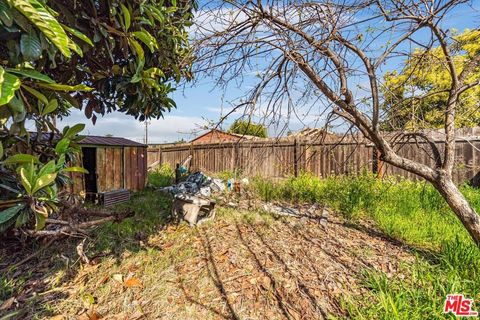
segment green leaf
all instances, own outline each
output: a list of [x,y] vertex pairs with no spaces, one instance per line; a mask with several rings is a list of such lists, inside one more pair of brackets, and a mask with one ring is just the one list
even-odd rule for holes
[[21,203],[23,204],[18,204],[14,206],[4,210],[0,212],[0,224],[2,224],[13,218],[17,213],[25,207],[25,204]]
[[70,142],[71,141],[67,138],[64,138],[60,140],[55,147],[55,150],[57,154],[62,154],[66,152],[69,146]]
[[28,222],[29,221],[30,213],[28,210],[23,210],[18,216],[15,223],[15,228],[18,228],[22,226]]
[[156,40],[149,32],[144,29],[141,30],[143,31],[136,31],[132,33],[135,37],[141,41],[149,48],[152,53],[156,50],[154,49],[158,49],[158,44]]
[[26,90],[40,101],[46,105],[48,104],[48,100],[45,95],[44,95],[40,92],[35,89],[25,85],[22,85],[22,88]]
[[35,163],[39,163],[39,161],[37,157],[29,154],[16,154],[7,158],[3,163],[6,164],[28,163],[32,162]]
[[70,33],[81,40],[93,47],[94,45],[92,42],[86,35],[79,31],[62,24],[62,27]]
[[41,44],[35,32],[32,30],[31,32],[22,34],[20,41],[20,50],[22,54],[25,61],[34,61],[40,58],[42,53]]
[[25,108],[22,100],[18,99],[15,95],[10,101],[8,105],[14,113],[21,113],[25,112]]
[[139,60],[144,60],[144,51],[140,44],[135,40],[131,38],[130,37],[129,42],[133,48],[137,55]]
[[58,106],[58,102],[57,99],[53,99],[49,101],[49,102],[45,108],[42,113],[42,115],[46,115],[56,110]]
[[148,69],[143,71],[142,73],[145,77],[154,78],[158,76],[161,77],[165,77],[165,76],[164,72],[161,69],[154,67]]
[[53,84],[41,83],[36,84],[40,87],[47,89],[58,91],[70,92],[71,91],[90,91],[94,89],[92,88],[82,84],[75,85],[73,86],[61,84],[51,83]]
[[2,1],[0,1],[0,19],[7,27],[11,27],[13,23],[13,16],[10,8],[6,2]]
[[0,159],[3,158],[4,150],[3,149],[3,145],[1,141],[0,142]]
[[55,172],[56,167],[55,160],[51,160],[40,169],[38,173],[39,176],[42,176],[46,174],[51,174]]
[[32,181],[29,180],[29,178],[27,170],[23,167],[21,167],[20,170],[20,174],[21,182],[26,192],[30,195],[32,190]]
[[73,167],[68,167],[63,170],[66,172],[78,172],[88,174],[88,170],[84,169],[86,168],[79,167],[75,167],[75,166]]
[[161,10],[160,10],[156,7],[152,5],[148,5],[147,7],[152,15],[159,23],[163,24],[165,20],[164,14],[163,14]]
[[9,73],[5,72],[5,71],[0,65],[0,106],[6,104],[14,97],[15,91],[19,89],[21,83],[19,78]]
[[56,173],[52,173],[50,174],[45,174],[39,177],[36,181],[32,191],[32,194],[34,194],[44,187],[49,185],[53,183],[55,180],[57,175]]
[[125,25],[125,31],[128,31],[129,27],[130,27],[131,21],[130,13],[128,9],[125,5],[121,4],[121,8],[123,13]]
[[73,137],[80,132],[85,128],[85,124],[77,124],[67,130],[63,137],[69,139]]
[[48,83],[55,83],[55,81],[48,76],[37,71],[33,69],[18,69],[6,68],[6,71],[24,76],[25,77],[33,79],[42,81]]
[[79,45],[70,39],[69,38],[68,47],[75,52],[81,57],[83,57],[83,51]]
[[65,154],[61,154],[58,159],[57,164],[57,168],[61,169],[60,168],[65,164]]
[[39,1],[35,0],[9,0],[9,3],[35,25],[60,51],[64,56],[71,57],[71,53],[68,47],[69,39],[61,25]]
[[35,226],[35,230],[38,230],[36,231],[43,229],[45,226],[46,218],[47,218],[46,214],[36,211],[35,212],[35,219],[36,221]]
[[13,116],[14,123],[19,123],[24,121],[26,116],[26,110],[23,101],[15,96],[9,101],[8,105],[9,107],[12,112]]

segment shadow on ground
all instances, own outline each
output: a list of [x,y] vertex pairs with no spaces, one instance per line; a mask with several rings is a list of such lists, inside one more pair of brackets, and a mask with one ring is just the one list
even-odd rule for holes
[[[196,228],[190,228],[183,224],[176,226],[168,223],[169,199],[152,192],[138,194],[129,206],[136,211],[136,215],[119,224],[109,224],[98,229],[88,241],[87,254],[94,263],[87,265],[79,261],[75,249],[79,239],[71,239],[59,244],[29,263],[2,276],[2,300],[14,295],[16,300],[10,309],[1,312],[19,312],[15,318],[46,318],[61,315],[69,319],[91,319],[92,315],[112,319],[326,319],[331,315],[346,317],[341,304],[344,297],[362,293],[363,287],[358,284],[363,271],[368,267],[390,274],[397,272],[400,263],[414,261],[408,249],[398,243],[388,241],[372,230],[364,230],[345,225],[344,221],[334,215],[325,226],[316,219],[274,217],[259,211],[246,211],[222,208],[218,210],[216,220]],[[11,247],[2,251],[12,253],[10,257],[2,257],[2,263],[12,263],[21,258],[14,255]],[[13,279],[14,288],[8,288],[8,279]],[[37,243],[29,250],[36,250]]]
[[[0,276],[0,307],[4,301],[3,308],[0,308],[0,318],[5,317],[9,319],[47,318],[57,314],[55,309],[50,308],[49,303],[53,301],[61,301],[68,298],[72,293],[71,282],[83,276],[83,270],[96,266],[107,260],[118,266],[122,264],[126,253],[130,255],[148,251],[150,247],[145,244],[145,240],[169,226],[170,199],[168,196],[147,191],[137,193],[128,204],[120,205],[111,210],[120,210],[129,209],[135,212],[134,216],[127,218],[119,223],[113,222],[103,225],[92,231],[88,236],[78,235],[59,239],[48,245],[48,240],[30,240],[22,242],[14,239],[0,241],[0,268],[2,272]],[[90,265],[86,265],[79,257],[76,247],[86,237],[84,250],[90,261]],[[31,255],[36,255],[35,257],[17,267],[12,267]]]

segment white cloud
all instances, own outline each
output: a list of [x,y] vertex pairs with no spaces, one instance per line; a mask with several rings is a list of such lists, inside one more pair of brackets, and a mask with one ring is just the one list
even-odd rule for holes
[[[93,125],[90,120],[85,117],[82,111],[76,110],[69,117],[57,122],[60,130],[67,125],[73,125],[77,123],[85,123],[86,127],[82,134],[89,135],[98,135],[103,136],[109,134],[115,136],[122,137],[143,143],[145,131],[145,123],[137,120],[133,117],[117,112],[111,113],[97,119],[96,125]],[[199,117],[189,116],[179,116],[170,114],[166,114],[164,119],[155,120],[151,120],[148,127],[149,139],[149,143],[160,143],[176,141],[183,138],[188,140],[194,136],[190,133],[205,124],[205,120]]]

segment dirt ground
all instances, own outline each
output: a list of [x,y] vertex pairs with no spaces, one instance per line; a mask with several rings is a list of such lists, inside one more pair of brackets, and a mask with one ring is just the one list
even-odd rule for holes
[[16,276],[29,271],[31,276],[25,278],[21,292],[16,293],[8,308],[0,309],[0,315],[15,312],[10,318],[33,319],[276,319],[316,319],[347,318],[341,303],[363,293],[359,283],[364,269],[373,268],[391,275],[398,272],[400,263],[409,263],[414,257],[400,245],[384,239],[368,226],[351,226],[336,215],[330,215],[327,223],[320,223],[319,217],[275,217],[264,212],[219,208],[216,219],[194,229],[184,225],[163,227],[157,233],[142,236],[137,249],[123,249],[114,254],[93,256],[90,264],[81,263],[78,258],[59,252],[48,263],[39,258],[34,261],[33,272],[18,268]]

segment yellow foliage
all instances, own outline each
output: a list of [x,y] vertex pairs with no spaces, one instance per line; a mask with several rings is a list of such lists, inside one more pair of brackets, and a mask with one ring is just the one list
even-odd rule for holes
[[[426,51],[418,49],[414,51],[413,55],[406,61],[402,70],[386,73],[384,79],[383,93],[385,100],[383,107],[387,116],[384,126],[385,129],[410,129],[435,128],[443,126],[448,95],[448,91],[452,84],[452,80],[444,53],[439,46]],[[480,53],[480,30],[467,30],[454,38],[455,42],[450,48],[454,58],[454,63],[459,73],[463,70],[464,66]],[[457,112],[456,123],[458,127],[469,127],[478,125],[480,121],[480,110],[479,106],[480,96],[480,86],[475,86],[461,94]],[[480,80],[480,68],[477,67],[466,80],[466,85]]]

